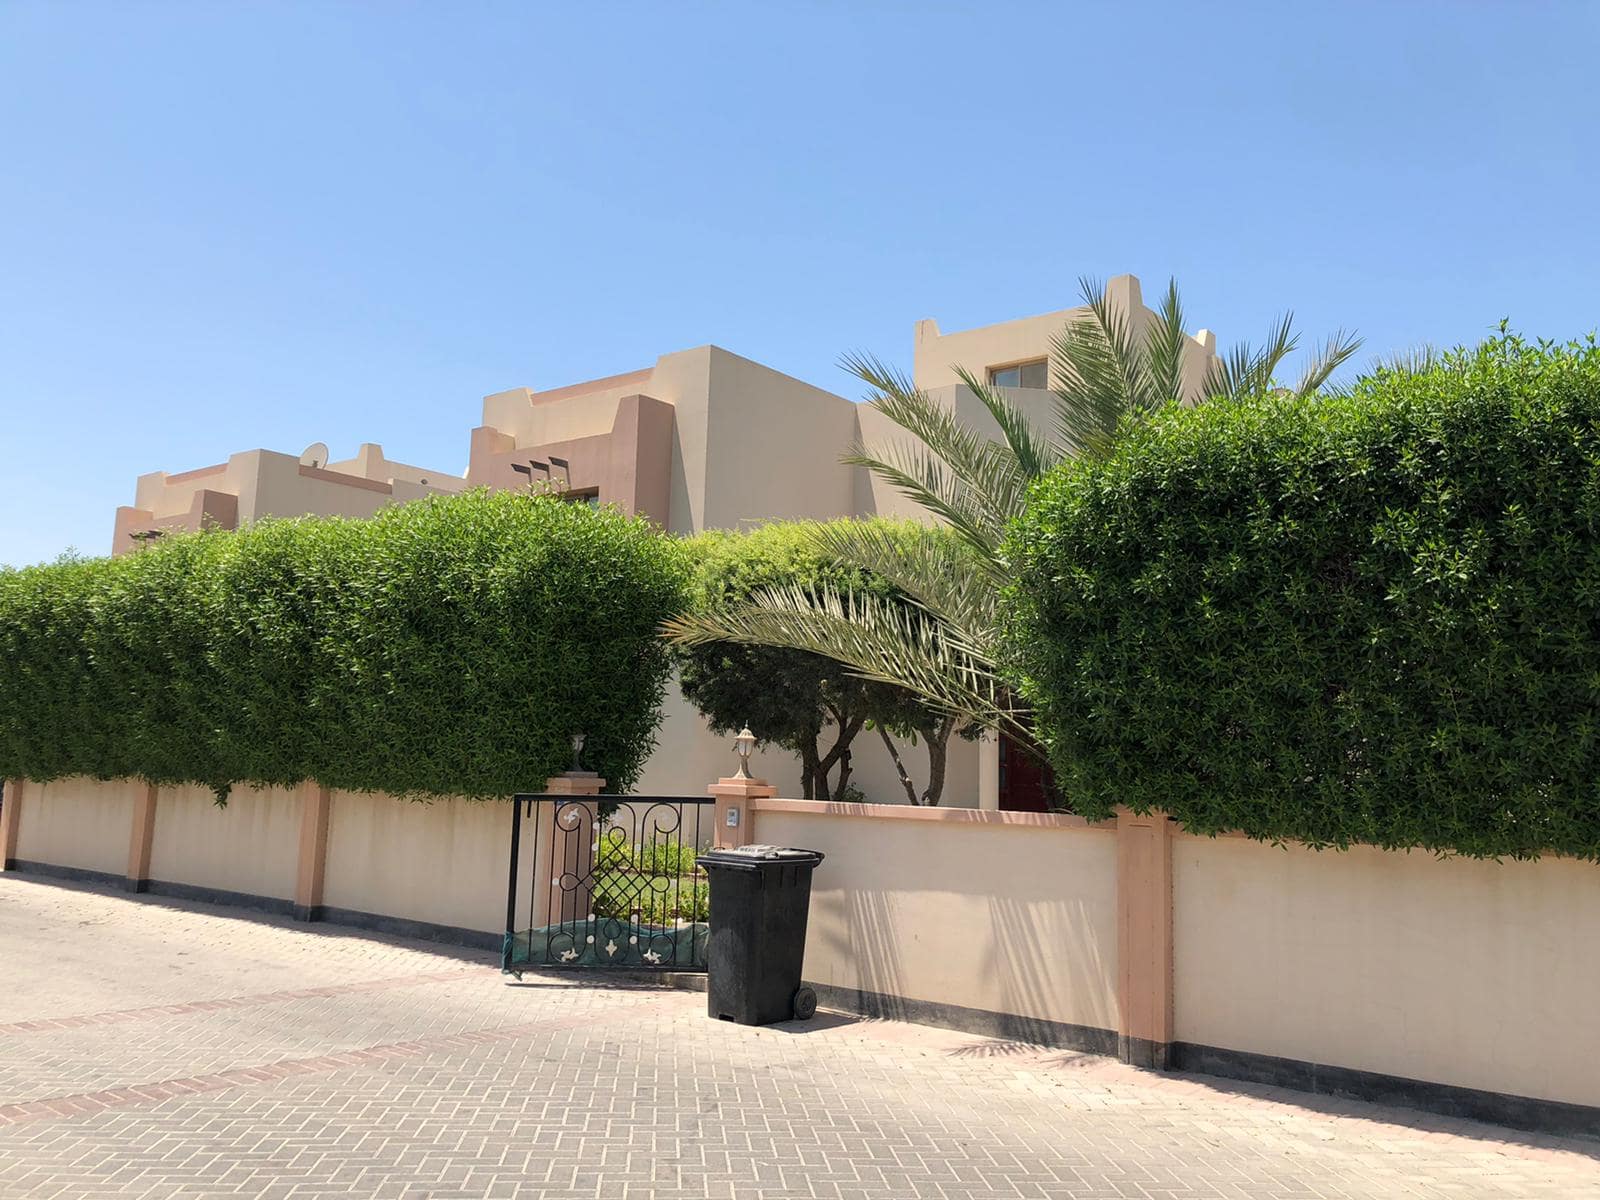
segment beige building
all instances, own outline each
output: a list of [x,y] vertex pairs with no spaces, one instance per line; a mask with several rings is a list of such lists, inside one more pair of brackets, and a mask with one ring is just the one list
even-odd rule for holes
[[[388,461],[373,444],[346,462],[319,462],[317,446],[299,458],[258,450],[232,456],[228,462],[175,476],[158,472],[140,478],[135,506],[118,510],[115,551],[124,553],[150,534],[211,524],[228,529],[266,515],[369,515],[383,504],[474,485],[498,488],[552,485],[570,497],[647,516],[675,535],[786,519],[881,515],[926,518],[925,512],[868,472],[840,462],[852,444],[880,445],[905,435],[873,409],[712,345],[662,355],[649,367],[544,390],[513,388],[484,398],[481,424],[471,432],[465,479]],[[914,384],[993,437],[1000,431],[956,373],[959,366],[1001,388],[1046,431],[1053,419],[1047,364],[1054,335],[1086,310],[1069,309],[947,334],[931,319],[914,327]],[[730,752],[672,688],[669,692],[659,746],[637,787],[642,794],[698,792],[731,764]],[[994,742],[972,743],[952,740],[943,804],[958,806],[1028,808],[1040,803],[1038,773]],[[854,742],[854,780],[870,801],[901,803],[905,796],[888,754],[875,736],[863,735]],[[1150,320],[1136,277],[1121,276],[1108,283],[1109,298],[1137,325]],[[780,751],[759,756],[760,770],[788,796],[799,793],[799,763]],[[1213,336],[1203,330],[1190,341],[1187,374],[1198,381],[1215,355]],[[925,783],[926,761],[921,749],[905,747],[906,766]]]
[[[549,481],[569,495],[647,515],[676,535],[783,519],[884,515],[926,519],[926,512],[862,468],[844,466],[840,459],[854,443],[881,444],[906,435],[876,411],[711,345],[661,356],[652,367],[543,391],[518,388],[485,398],[482,425],[472,433],[468,483],[502,487]],[[948,334],[930,319],[915,326],[913,379],[917,386],[993,437],[1000,433],[991,416],[959,378],[957,367],[1000,388],[1046,432],[1054,419],[1047,367],[1054,335],[1086,312],[1081,307]],[[1002,742],[952,740],[943,804],[1034,809],[1045,803],[1038,770]],[[638,786],[643,794],[674,794],[697,790],[729,764],[729,752],[673,689],[668,696],[659,747]],[[905,798],[891,759],[878,738],[863,734],[853,745],[854,782],[872,801],[898,803]],[[1143,304],[1137,278],[1122,275],[1108,284],[1109,300],[1137,326],[1156,318]],[[759,770],[786,795],[799,794],[799,765],[781,751],[763,756]],[[1215,354],[1215,337],[1202,330],[1187,347],[1185,376],[1197,385]],[[903,747],[908,768],[925,783],[926,761],[922,750]]]
[[488,396],[483,402],[483,424],[472,432],[468,483],[506,488],[550,479],[570,495],[618,505],[624,512],[645,514],[675,535],[772,519],[839,516],[857,511],[855,475],[838,460],[855,433],[855,403],[713,345],[663,355],[649,368],[543,391],[520,388]]
[[[485,397],[482,425],[472,431],[467,483],[501,488],[550,481],[574,498],[616,504],[626,512],[646,514],[676,535],[784,518],[927,514],[865,471],[839,462],[852,443],[876,444],[904,435],[875,410],[710,345],[663,355],[651,367],[542,391],[518,388]],[[1053,336],[1087,310],[1077,308],[946,334],[930,319],[915,324],[914,385],[957,410],[967,422],[997,437],[998,426],[957,375],[958,366],[1002,389],[1047,432],[1054,419],[1047,367]],[[1121,275],[1108,283],[1109,300],[1139,324],[1156,319],[1144,306],[1138,279]],[[1215,356],[1215,337],[1204,329],[1190,340],[1185,376],[1198,385]]]
[[175,474],[158,471],[138,477],[134,504],[117,509],[112,554],[123,554],[169,532],[193,531],[205,528],[232,529],[267,516],[291,517],[306,515],[368,517],[386,503],[463,490],[468,485],[464,478],[386,459],[380,445],[366,443],[352,459],[329,463],[327,448],[318,443],[298,457],[260,449],[235,453],[225,462]]

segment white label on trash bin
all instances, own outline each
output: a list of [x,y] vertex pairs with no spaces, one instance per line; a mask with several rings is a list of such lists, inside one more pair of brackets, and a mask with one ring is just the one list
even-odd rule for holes
[[750,844],[732,849],[728,853],[757,858],[773,858],[807,856],[810,851],[767,844]]

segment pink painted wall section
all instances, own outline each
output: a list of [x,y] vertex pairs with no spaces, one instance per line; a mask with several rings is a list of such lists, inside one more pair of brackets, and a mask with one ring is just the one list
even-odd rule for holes
[[8,790],[7,807],[15,806],[11,817],[15,822],[13,860],[90,871],[122,879],[127,869],[135,817],[139,814],[138,800],[145,795],[146,785],[126,778],[108,781],[76,776],[41,783],[26,780],[17,803]]
[[191,532],[206,529],[236,529],[239,522],[239,503],[237,495],[200,488],[195,492],[188,511],[175,516],[157,517],[150,511],[123,505],[118,508],[115,520],[112,555],[122,555],[136,550],[149,541],[135,535]]
[[[669,515],[674,406],[636,393],[621,398],[609,433],[537,445],[517,446],[514,437],[488,426],[473,430],[468,480],[472,485],[518,490],[551,477],[574,493],[596,492],[602,504],[615,504],[628,515],[644,515],[664,526]],[[548,464],[553,456],[567,461],[567,470],[553,465],[549,476],[537,469],[530,475],[515,470],[537,459]]]
[[1533,862],[1482,862],[1359,846],[1343,852],[1267,845],[1241,836],[1205,838],[1181,834],[1164,816],[1127,813],[1093,826],[1071,816],[753,798],[750,840],[819,849],[829,856],[817,870],[805,973],[813,982],[981,1010],[1095,1026],[1116,1034],[1119,1055],[1136,1064],[1161,1067],[1174,1045],[1206,1048],[1600,1109],[1600,1023],[1594,1016],[1600,961],[1585,949],[1600,926],[1600,865],[1559,858]]
[[609,483],[618,496],[617,502],[628,515],[644,515],[665,527],[669,519],[673,434],[675,414],[673,406],[642,395],[630,395],[621,400],[614,428]]

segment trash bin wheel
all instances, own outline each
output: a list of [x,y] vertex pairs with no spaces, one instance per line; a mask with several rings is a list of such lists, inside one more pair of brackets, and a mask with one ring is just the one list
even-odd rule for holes
[[792,1004],[793,1016],[795,1020],[810,1020],[814,1015],[817,1008],[817,996],[813,988],[802,985],[795,993]]

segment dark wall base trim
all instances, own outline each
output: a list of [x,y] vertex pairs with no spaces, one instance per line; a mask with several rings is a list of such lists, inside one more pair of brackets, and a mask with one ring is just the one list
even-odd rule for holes
[[1162,1071],[1170,1069],[1171,1061],[1171,1043],[1159,1042],[1120,1034],[1117,1039],[1118,1046],[1117,1055],[1122,1062],[1138,1067]]
[[7,861],[7,869],[22,874],[30,874],[78,882],[84,882],[117,887],[123,886],[126,882],[126,876],[122,874],[27,860],[13,859]]
[[319,921],[420,940],[433,941],[498,952],[504,948],[504,934],[469,929],[404,918],[326,906],[317,906],[308,910],[302,908],[294,913],[297,919]]
[[1542,1133],[1593,1138],[1600,1135],[1600,1108],[1424,1081],[1385,1074],[1177,1041],[1170,1046],[1170,1066],[1177,1071],[1194,1072],[1320,1094],[1398,1106]]
[[915,1022],[988,1036],[1052,1046],[1114,1057],[1118,1051],[1118,1034],[1112,1030],[904,997],[857,989],[840,988],[820,983],[810,983],[823,1006],[859,1013],[864,1016]]
[[291,900],[200,886],[151,879],[147,881],[145,890],[153,895],[249,909],[283,915],[292,914],[293,904]]

